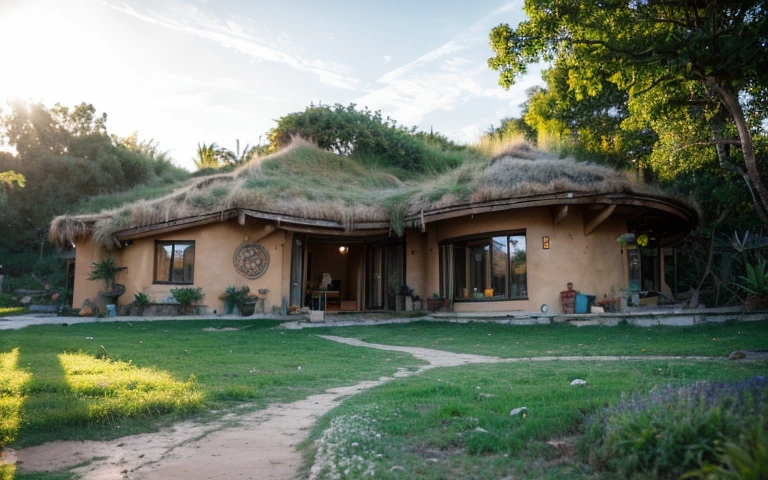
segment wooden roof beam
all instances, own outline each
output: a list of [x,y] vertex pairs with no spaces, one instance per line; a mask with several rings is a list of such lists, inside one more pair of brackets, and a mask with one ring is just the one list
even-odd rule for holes
[[588,218],[585,214],[584,219],[584,235],[588,236],[612,214],[616,207],[616,203],[608,206],[601,211],[596,215],[590,218]]
[[567,216],[568,212],[568,205],[563,205],[558,207],[551,209],[551,212],[553,220],[553,225],[556,226]]

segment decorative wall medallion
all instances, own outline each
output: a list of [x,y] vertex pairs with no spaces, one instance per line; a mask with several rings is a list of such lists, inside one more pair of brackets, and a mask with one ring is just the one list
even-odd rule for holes
[[270,260],[269,253],[262,245],[254,243],[242,243],[235,251],[233,257],[234,268],[243,276],[251,280],[259,278],[267,271]]

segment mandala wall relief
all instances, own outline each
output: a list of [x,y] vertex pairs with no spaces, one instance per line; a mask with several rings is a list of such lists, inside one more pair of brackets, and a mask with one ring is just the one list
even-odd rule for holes
[[260,277],[268,270],[270,259],[268,251],[262,245],[254,243],[242,243],[235,251],[233,257],[234,268],[243,276],[252,280]]

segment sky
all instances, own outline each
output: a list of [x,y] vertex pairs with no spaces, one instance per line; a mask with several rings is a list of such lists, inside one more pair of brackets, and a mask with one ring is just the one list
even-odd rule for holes
[[238,138],[242,145],[264,143],[266,133],[280,116],[305,109],[310,103],[350,104],[377,110],[405,125],[437,131],[460,143],[470,143],[492,124],[519,113],[527,88],[541,83],[539,66],[535,66],[508,91],[498,85],[498,76],[486,63],[492,52],[488,44],[490,29],[503,22],[513,26],[525,19],[521,1],[471,0],[369,2],[356,0],[301,1],[191,0],[0,0],[0,102],[18,97],[47,105],[89,103],[108,115],[108,132],[125,137],[137,130],[140,139],[155,139],[183,168],[194,169],[192,161],[198,142],[213,143],[234,150]]

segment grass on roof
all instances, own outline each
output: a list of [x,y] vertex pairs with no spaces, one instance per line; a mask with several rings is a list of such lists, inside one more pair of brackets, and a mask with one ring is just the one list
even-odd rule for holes
[[584,162],[558,158],[534,148],[522,141],[488,142],[462,149],[446,150],[424,143],[419,167],[409,171],[393,165],[384,158],[371,155],[345,156],[329,152],[301,139],[296,139],[288,147],[274,154],[254,160],[240,168],[203,177],[195,177],[176,184],[146,186],[118,194],[95,197],[84,203],[76,212],[96,214],[86,220],[95,223],[92,228],[82,224],[83,218],[63,216],[53,220],[50,237],[55,241],[71,240],[87,228],[91,228],[95,243],[105,247],[115,246],[115,233],[123,229],[160,223],[175,219],[239,208],[267,211],[306,218],[339,222],[349,229],[362,222],[389,222],[395,233],[402,234],[405,218],[429,209],[465,203],[566,191],[603,193],[632,192],[661,193],[635,181],[626,173]]

